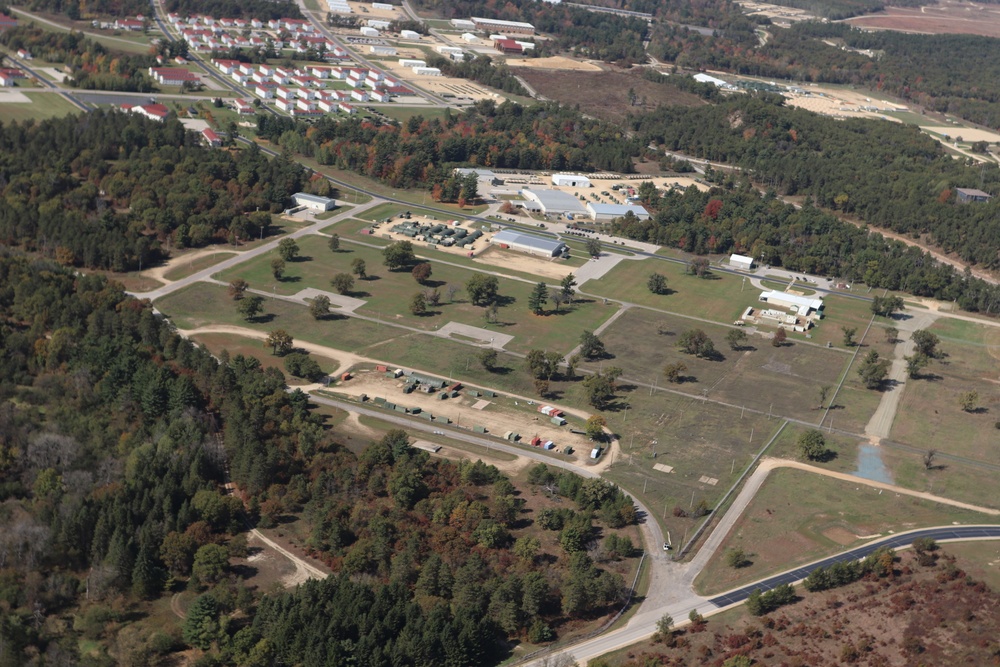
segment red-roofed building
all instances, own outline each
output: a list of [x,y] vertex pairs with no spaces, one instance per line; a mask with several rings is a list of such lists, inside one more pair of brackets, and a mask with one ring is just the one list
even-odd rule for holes
[[121,109],[127,112],[140,114],[154,120],[162,121],[166,119],[169,114],[169,109],[161,104],[155,103],[146,105],[122,105]]
[[7,28],[12,28],[17,27],[18,23],[17,19],[11,16],[0,14],[0,31],[1,31]]
[[208,146],[221,146],[221,141],[217,133],[210,128],[205,128],[201,133],[204,140]]
[[502,53],[509,54],[519,54],[523,53],[523,47],[514,40],[510,39],[498,39],[494,41],[494,49]]
[[14,68],[0,68],[0,87],[11,87],[15,85],[17,80],[25,79],[27,78],[25,74],[22,70]]
[[114,27],[119,30],[136,31],[143,31],[145,27],[144,21],[137,19],[117,19],[114,24]]
[[150,67],[148,72],[156,81],[162,85],[182,85],[186,82],[198,82],[198,77],[193,73],[186,69],[180,68],[167,68],[169,67],[155,68]]
[[234,107],[236,111],[239,115],[253,115],[255,111],[252,104],[243,99],[237,99],[234,103]]

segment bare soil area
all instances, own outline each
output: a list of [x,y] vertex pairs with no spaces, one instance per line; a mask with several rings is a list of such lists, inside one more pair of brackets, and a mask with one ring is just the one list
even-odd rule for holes
[[894,30],[904,32],[931,34],[971,34],[992,37],[1000,37],[1000,9],[995,5],[988,5],[966,2],[950,2],[946,0],[939,4],[915,8],[889,7],[883,12],[846,20],[853,26],[872,29]]
[[507,250],[494,246],[489,246],[473,259],[477,262],[520,272],[531,274],[558,281],[574,271],[574,267],[568,265],[559,260],[548,260],[528,255],[511,250]]
[[[640,113],[653,110],[661,105],[699,106],[706,103],[696,95],[680,90],[672,85],[654,83],[643,78],[639,70],[606,69],[599,71],[549,70],[529,67],[516,67],[513,71],[524,79],[542,96],[569,105],[579,105],[582,112],[592,116],[619,123],[630,113]],[[635,91],[636,105],[630,103],[629,90]],[[511,61],[512,68],[517,64]]]
[[507,59],[507,65],[511,67],[524,67],[536,69],[544,69],[566,71],[582,71],[587,72],[602,71],[600,66],[593,63],[575,60],[562,56],[550,56],[552,57],[539,58]]

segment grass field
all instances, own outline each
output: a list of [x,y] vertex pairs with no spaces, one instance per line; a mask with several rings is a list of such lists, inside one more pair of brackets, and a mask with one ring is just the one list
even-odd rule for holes
[[420,106],[418,107],[412,107],[393,105],[377,107],[380,112],[391,118],[404,122],[415,116],[421,116],[428,121],[438,119],[443,121],[449,117],[451,109],[445,108],[433,107],[429,108]]
[[[703,594],[714,594],[749,583],[772,574],[865,543],[863,537],[913,529],[917,527],[963,523],[991,522],[992,517],[975,512],[947,506],[816,475],[804,471],[785,469],[772,472],[722,545],[695,581],[696,590]],[[737,546],[749,553],[752,565],[736,570],[725,564],[725,550]]]
[[31,103],[16,103],[0,104],[0,118],[7,122],[21,122],[32,119],[37,120],[60,117],[70,114],[82,113],[82,111],[62,96],[54,93],[40,92],[30,92],[21,88],[21,92],[31,99]]
[[399,330],[354,318],[339,318],[317,321],[310,316],[306,307],[276,299],[265,299],[263,315],[252,322],[247,322],[237,313],[235,305],[228,296],[226,286],[198,283],[156,301],[157,308],[171,318],[178,327],[185,329],[195,328],[217,324],[242,326],[266,332],[284,328],[295,338],[338,349],[354,351],[399,335]]
[[443,290],[446,284],[463,286],[452,304],[443,297],[441,305],[424,316],[413,316],[408,309],[412,296],[423,289],[407,271],[390,272],[383,265],[381,252],[375,249],[354,245],[337,253],[329,252],[326,238],[316,236],[300,239],[300,255],[311,259],[289,262],[282,281],[276,281],[271,274],[270,262],[278,252],[268,253],[221,274],[220,279],[228,282],[239,276],[258,289],[272,288],[286,295],[294,294],[307,287],[330,290],[329,281],[337,273],[351,271],[351,261],[360,258],[366,262],[369,280],[356,280],[351,295],[368,301],[357,313],[431,331],[450,321],[458,322],[514,336],[509,349],[524,352],[538,347],[568,352],[576,343],[583,329],[596,326],[614,313],[615,307],[584,299],[556,314],[536,316],[526,306],[532,287],[529,283],[500,279],[501,306],[498,324],[487,324],[483,316],[484,309],[468,302],[463,285],[475,274],[472,270],[431,262],[434,272],[428,285]]
[[232,256],[231,252],[220,251],[215,253],[204,255],[186,262],[182,261],[162,275],[168,280],[179,280],[199,271],[210,267]]
[[951,543],[942,545],[943,552],[956,556],[959,560],[958,566],[968,572],[974,580],[984,582],[994,590],[1000,592],[1000,541],[992,540],[960,543]]
[[[809,421],[818,420],[823,414],[818,408],[820,386],[835,386],[850,359],[844,352],[798,343],[788,343],[780,348],[774,348],[770,342],[759,337],[750,337],[748,350],[732,351],[724,340],[729,328],[640,308],[630,308],[600,335],[613,359],[588,363],[585,367],[595,370],[602,364],[622,367],[627,378],[687,393],[693,396],[703,396],[752,409]],[[720,360],[701,359],[681,352],[675,345],[684,331],[695,328],[703,330],[714,341]],[[665,363],[681,362],[687,366],[686,381],[679,384],[668,384],[662,373]],[[868,414],[855,418],[848,413],[842,419],[844,427],[857,427],[862,418],[867,422]],[[874,405],[865,404],[862,411],[874,410]]]
[[[928,328],[942,338],[939,348],[947,355],[925,369],[926,378],[907,381],[891,434],[894,439],[916,446],[931,444],[941,451],[983,461],[995,461],[998,432],[994,425],[1000,418],[998,362],[1000,355],[1000,329],[958,320],[941,319]],[[959,395],[970,390],[978,391],[980,408],[972,413],[964,412],[959,405]]]

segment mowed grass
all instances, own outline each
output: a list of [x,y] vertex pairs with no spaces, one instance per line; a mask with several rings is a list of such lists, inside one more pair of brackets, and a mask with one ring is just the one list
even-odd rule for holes
[[182,261],[172,268],[164,273],[163,277],[168,280],[179,280],[202,270],[210,267],[232,256],[233,252],[220,251],[195,258],[186,262]]
[[[61,117],[70,114],[82,113],[81,110],[62,96],[54,93],[32,92],[21,89],[17,91],[24,94],[30,99],[32,103],[0,103],[0,118],[7,122],[21,122],[32,119],[39,120]],[[4,95],[0,94],[1,101]]]
[[958,543],[951,543],[941,546],[945,553],[956,556],[959,560],[959,566],[968,573],[976,581],[981,581],[987,584],[995,591],[1000,592],[1000,541],[993,540]]
[[[991,522],[994,517],[929,501],[817,475],[800,470],[780,469],[771,473],[712,559],[695,581],[696,590],[702,594],[716,594],[770,575],[866,543],[864,537],[939,525]],[[725,551],[738,546],[750,554],[751,565],[737,570],[725,564]]]
[[[808,421],[818,421],[822,414],[818,409],[820,386],[835,386],[850,359],[846,353],[790,341],[780,348],[773,347],[768,340],[758,336],[750,336],[747,349],[732,351],[724,340],[730,328],[640,308],[631,308],[611,324],[600,336],[614,358],[586,364],[587,369],[597,370],[602,364],[621,366],[627,378],[698,396],[702,396],[739,406]],[[682,352],[676,344],[684,332],[693,329],[701,329],[712,339],[719,356],[717,360],[706,360]],[[687,366],[684,383],[670,384],[663,375],[664,365],[678,362]],[[845,420],[845,426],[860,420]]]
[[265,298],[262,316],[251,322],[245,321],[237,312],[235,303],[230,299],[225,286],[197,283],[156,301],[156,307],[182,329],[191,329],[219,324],[239,326],[266,332],[284,328],[293,338],[348,351],[354,351],[376,342],[397,336],[399,330],[355,318],[337,317],[319,321],[312,318],[306,307],[278,299]]
[[341,252],[330,252],[325,237],[311,236],[299,240],[300,259],[287,263],[284,277],[278,282],[271,274],[270,261],[278,256],[276,250],[220,274],[219,278],[227,283],[237,277],[245,279],[253,287],[291,296],[308,286],[331,292],[330,279],[338,273],[350,273],[353,259],[365,260],[369,279],[356,281],[350,295],[367,301],[356,313],[428,331],[435,330],[452,321],[515,336],[508,349],[524,352],[537,347],[567,352],[575,345],[583,329],[597,326],[615,312],[616,307],[588,299],[578,299],[571,308],[564,307],[558,312],[539,316],[530,312],[527,305],[533,287],[530,283],[500,278],[501,305],[498,324],[487,324],[483,307],[471,305],[463,286],[475,275],[474,271],[431,261],[433,273],[427,287],[435,287],[443,292],[448,284],[461,287],[453,304],[443,297],[441,304],[422,317],[409,312],[413,296],[427,288],[418,284],[408,271],[389,271],[384,265],[380,250],[357,245],[343,246]]
[[[580,288],[589,293],[630,302],[645,306],[702,318],[718,322],[730,323],[737,319],[748,306],[758,306],[759,291],[748,282],[741,294],[742,278],[713,271],[711,278],[699,278],[685,273],[685,265],[656,259],[621,262],[600,279],[588,281]],[[658,295],[650,292],[647,286],[648,277],[654,273],[660,273],[666,277],[669,294]]]
[[[947,356],[933,362],[924,372],[928,378],[907,379],[891,434],[893,439],[918,447],[926,447],[978,460],[995,462],[1000,432],[993,426],[1000,418],[1000,388],[997,383],[1000,354],[1000,329],[970,322],[942,319],[930,326],[928,330],[942,337],[939,347]],[[977,391],[979,409],[971,413],[963,411],[959,404],[960,395],[968,391]]]

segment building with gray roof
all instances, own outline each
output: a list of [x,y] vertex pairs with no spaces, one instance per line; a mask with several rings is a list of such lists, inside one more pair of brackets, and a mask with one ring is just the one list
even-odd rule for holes
[[565,243],[557,239],[540,237],[528,234],[511,229],[506,229],[493,235],[490,243],[529,254],[547,257],[555,257],[560,255],[568,249]]

